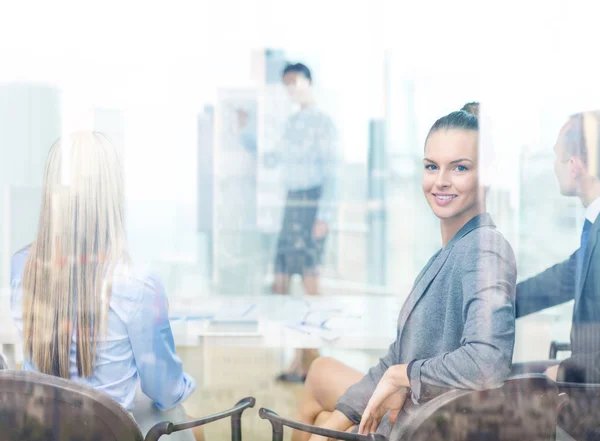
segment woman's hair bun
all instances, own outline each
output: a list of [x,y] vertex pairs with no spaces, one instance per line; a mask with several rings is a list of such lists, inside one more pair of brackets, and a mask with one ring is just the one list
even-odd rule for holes
[[464,105],[460,110],[464,111],[476,117],[479,117],[479,102],[469,102]]

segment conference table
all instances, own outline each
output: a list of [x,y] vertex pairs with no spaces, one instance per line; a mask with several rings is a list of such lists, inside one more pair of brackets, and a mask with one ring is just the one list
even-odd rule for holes
[[[231,346],[241,346],[263,348],[316,348],[385,350],[395,340],[397,318],[402,304],[399,297],[384,295],[304,296],[268,295],[217,295],[170,298],[169,314],[176,347]],[[0,294],[0,344],[11,365],[22,361],[21,343],[10,316],[9,292],[3,290]]]
[[[212,295],[192,297],[174,296],[170,298],[170,320],[176,346],[183,347],[239,346],[261,348],[301,348],[373,350],[383,354],[396,337],[397,318],[405,297],[373,294],[306,296],[269,295]],[[526,361],[546,359],[551,340],[567,341],[570,324],[568,311],[573,302],[521,319],[517,321],[514,361]],[[22,344],[11,320],[8,290],[1,290],[0,295],[0,344],[11,365],[22,362]]]
[[321,348],[350,349],[385,349],[395,340],[397,319],[401,306],[399,299],[393,296],[358,295],[336,296],[302,296],[260,295],[256,296],[210,296],[176,302],[170,306],[171,323],[176,344],[180,346],[219,345],[234,345],[279,348]]

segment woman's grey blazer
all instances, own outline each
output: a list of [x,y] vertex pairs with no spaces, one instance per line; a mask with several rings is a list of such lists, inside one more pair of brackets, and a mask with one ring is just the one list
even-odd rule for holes
[[[410,415],[419,404],[451,388],[481,389],[499,386],[510,374],[515,334],[515,307],[516,267],[514,254],[509,244],[497,230],[489,214],[485,213],[472,218],[444,248],[434,255],[419,275],[399,315],[397,337],[384,358],[360,381],[348,389],[338,402],[336,408],[357,424],[380,379],[390,366],[410,363],[408,372],[413,400],[405,405],[401,418]],[[386,415],[377,432],[389,436],[391,428]]]

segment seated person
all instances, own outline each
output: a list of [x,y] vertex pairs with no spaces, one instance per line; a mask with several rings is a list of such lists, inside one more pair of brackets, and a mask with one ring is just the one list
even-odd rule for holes
[[[181,404],[196,388],[195,380],[183,371],[181,361],[176,353],[168,316],[168,303],[162,283],[156,274],[132,264],[127,252],[124,219],[124,179],[120,157],[107,136],[94,132],[80,132],[54,142],[47,159],[38,231],[34,241],[13,257],[11,269],[11,301],[12,317],[24,343],[24,370],[41,372],[83,383],[104,392],[132,413],[144,433],[158,421],[187,419]],[[188,431],[178,433],[179,440],[194,436]]]
[[[495,226],[485,207],[485,191],[479,186],[478,137],[478,116],[461,109],[438,120],[431,128],[425,144],[422,186],[426,199],[435,215],[440,219],[442,247],[429,261],[418,277],[399,315],[397,337],[386,356],[364,376],[334,359],[318,358],[310,369],[299,410],[300,422],[342,431],[375,432],[388,436],[395,421],[405,421],[421,403],[451,388],[482,389],[500,386],[510,373],[515,331],[514,302],[516,279],[515,259],[511,247]],[[293,441],[307,440],[308,434],[295,431]],[[311,436],[310,441],[323,440],[320,436]]]
[[518,318],[574,299],[571,335],[571,357],[561,362],[553,361],[534,363],[518,364],[513,367],[513,373],[544,372],[554,380],[582,383],[600,383],[600,249],[597,245],[600,235],[600,175],[598,157],[600,142],[600,111],[574,114],[561,130],[554,148],[556,158],[554,169],[562,195],[578,197],[585,208],[585,219],[579,247],[568,259],[549,268],[541,273],[518,284],[516,295],[516,313]]

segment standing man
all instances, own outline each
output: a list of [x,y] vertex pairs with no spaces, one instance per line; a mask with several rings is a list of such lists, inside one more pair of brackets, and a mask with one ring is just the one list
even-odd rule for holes
[[560,131],[555,147],[555,171],[562,195],[578,197],[585,208],[585,223],[581,234],[580,247],[565,261],[551,267],[539,274],[518,284],[516,295],[516,314],[518,318],[571,300],[575,300],[571,331],[571,357],[559,363],[550,361],[544,364],[515,365],[514,373],[538,371],[557,381],[585,383],[600,383],[600,178],[600,110],[573,115]]
[[[279,166],[283,168],[283,181],[287,194],[282,226],[278,238],[272,291],[277,294],[288,294],[291,276],[297,274],[301,275],[305,293],[309,295],[320,295],[319,272],[325,243],[335,211],[338,158],[336,129],[331,118],[317,107],[313,92],[311,71],[305,64],[287,64],[282,73],[282,80],[290,98],[298,107],[298,111],[289,117],[282,138],[274,152],[265,155],[265,167]],[[280,382],[304,382],[311,363],[319,355],[316,349],[297,350],[295,360],[286,371],[277,377]],[[248,151],[256,152],[256,135],[248,121],[248,113],[238,109],[238,123],[240,130],[240,141]]]
[[[299,63],[287,65],[282,74],[282,79],[291,100],[299,106],[299,110],[291,116],[287,122],[281,143],[271,159],[273,164],[278,163],[283,167],[283,177],[287,195],[282,225],[277,244],[273,292],[277,294],[288,294],[291,276],[297,274],[301,275],[305,293],[309,295],[320,295],[319,276],[319,269],[326,239],[334,213],[334,206],[336,199],[336,173],[338,162],[338,156],[336,144],[336,131],[331,118],[317,107],[313,93],[311,72],[307,66]],[[303,382],[311,363],[318,355],[318,351],[311,349],[297,350],[295,359],[287,371],[278,376],[278,380],[290,382]]]

